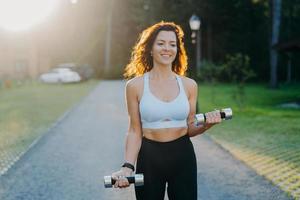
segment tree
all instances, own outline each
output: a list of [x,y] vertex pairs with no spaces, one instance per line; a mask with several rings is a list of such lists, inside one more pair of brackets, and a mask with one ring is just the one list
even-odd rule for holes
[[269,1],[272,15],[272,33],[271,37],[270,54],[270,87],[272,88],[276,88],[277,86],[277,72],[278,56],[278,52],[273,48],[272,47],[276,44],[278,43],[280,30],[281,16],[281,0],[271,0]]

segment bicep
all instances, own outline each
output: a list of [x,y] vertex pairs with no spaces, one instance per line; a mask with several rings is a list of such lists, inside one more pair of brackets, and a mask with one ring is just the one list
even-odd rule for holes
[[135,87],[131,84],[127,84],[126,87],[126,104],[128,113],[129,123],[129,133],[135,133],[141,135],[141,125],[140,118],[139,105],[137,95],[137,91]]
[[198,95],[198,87],[196,82],[194,80],[193,82],[189,87],[189,98],[190,110],[188,118],[188,122],[189,124],[193,122],[194,121],[194,117],[196,113],[196,107]]

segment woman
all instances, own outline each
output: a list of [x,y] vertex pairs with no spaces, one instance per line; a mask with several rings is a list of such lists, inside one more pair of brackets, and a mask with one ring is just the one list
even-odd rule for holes
[[124,177],[132,175],[136,163],[136,173],[144,173],[144,186],[135,187],[135,191],[137,200],[163,200],[167,182],[167,192],[170,200],[180,199],[193,200],[197,200],[197,170],[195,154],[190,138],[200,134],[214,125],[221,122],[220,112],[217,111],[206,113],[206,125],[197,127],[193,125],[196,108],[197,94],[197,83],[193,80],[184,76],[187,66],[187,58],[183,42],[184,33],[178,25],[168,22],[160,22],[144,30],[140,36],[135,46],[132,54],[131,61],[125,68],[125,76],[133,78],[126,83],[126,100],[129,118],[129,129],[126,137],[125,162],[120,171],[116,172],[111,175],[116,179],[115,187],[123,188],[129,186],[128,180]]

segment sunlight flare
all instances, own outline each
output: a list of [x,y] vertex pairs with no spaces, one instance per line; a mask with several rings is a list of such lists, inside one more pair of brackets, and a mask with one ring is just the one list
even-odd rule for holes
[[0,0],[0,27],[7,30],[16,31],[25,30],[31,28],[31,27],[40,23],[55,10],[58,4],[59,0],[28,0],[24,1],[20,0]]

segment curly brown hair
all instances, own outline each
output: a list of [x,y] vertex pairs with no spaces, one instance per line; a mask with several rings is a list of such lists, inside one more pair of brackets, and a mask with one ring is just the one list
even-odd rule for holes
[[142,75],[149,71],[153,68],[153,59],[150,54],[155,40],[157,36],[160,31],[172,31],[176,34],[177,53],[175,59],[172,64],[172,69],[175,73],[180,75],[184,75],[187,69],[187,58],[186,51],[184,47],[183,36],[184,38],[184,33],[181,27],[172,22],[166,22],[162,21],[151,26],[146,29],[140,34],[138,39],[133,49],[131,56],[130,62],[125,68],[124,76],[126,79]]

